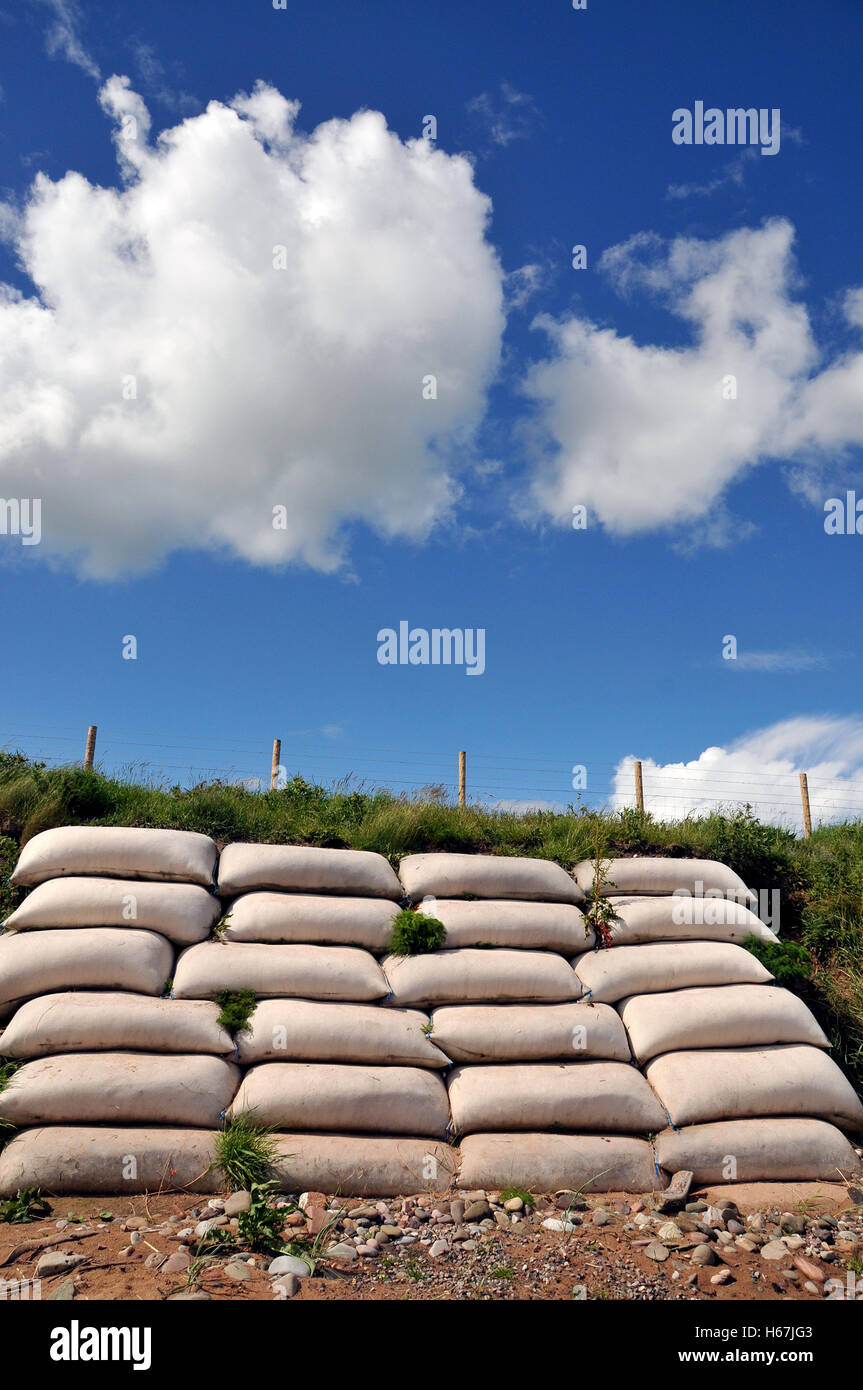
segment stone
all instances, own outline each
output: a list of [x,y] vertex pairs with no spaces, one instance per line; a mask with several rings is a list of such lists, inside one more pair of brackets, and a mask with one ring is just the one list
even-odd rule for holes
[[223,1211],[225,1216],[228,1218],[236,1217],[242,1213],[249,1211],[251,1203],[251,1195],[249,1191],[241,1190],[233,1193],[225,1199]]
[[497,1225],[502,1228],[508,1229],[511,1223],[508,1214],[504,1211],[497,1210],[494,1214],[494,1218]]
[[288,1255],[283,1255],[274,1258],[267,1268],[267,1274],[278,1276],[292,1274],[300,1278],[308,1277],[311,1273],[311,1267],[300,1258]]
[[806,1229],[806,1221],[803,1216],[790,1212],[786,1212],[781,1215],[779,1224],[782,1231],[787,1234],[802,1235]]
[[727,1268],[724,1268],[709,1278],[712,1285],[725,1285],[734,1282],[734,1277],[731,1270]]
[[[299,1196],[298,1205],[304,1211],[313,1206],[327,1208],[327,1203],[326,1194],[319,1192],[304,1192]],[[376,1209],[380,1210],[380,1203]]]
[[164,1254],[157,1252],[153,1252],[144,1261],[145,1267],[158,1269],[166,1263],[168,1257]]
[[716,1264],[718,1262],[716,1254],[710,1245],[706,1243],[698,1244],[693,1250],[691,1257],[692,1263],[698,1266],[707,1266]]
[[786,1257],[789,1253],[785,1244],[780,1240],[770,1240],[761,1249],[761,1257],[769,1261],[777,1261]]
[[146,1227],[148,1223],[144,1217],[136,1216],[126,1217],[123,1223],[123,1228],[127,1231],[138,1231]]
[[524,1200],[520,1197],[516,1196],[506,1200],[503,1205],[506,1212],[521,1212],[524,1207]]
[[450,1207],[450,1215],[457,1224],[461,1224],[464,1218],[466,1209],[466,1202],[456,1199],[451,1202]]
[[428,1250],[431,1257],[436,1258],[446,1253],[449,1249],[447,1242],[439,1239],[433,1242]]
[[131,1245],[128,1245],[119,1250],[118,1254],[120,1259],[130,1259],[135,1253],[135,1247]]
[[794,1234],[796,1235],[787,1235],[783,1237],[783,1242],[788,1250],[793,1252],[798,1250],[806,1244],[803,1236]]
[[557,1233],[571,1233],[577,1229],[575,1224],[567,1220],[556,1218],[548,1218],[542,1221],[542,1228]]
[[809,1280],[817,1284],[822,1284],[825,1280],[825,1276],[818,1266],[808,1259],[799,1255],[795,1255],[793,1261],[794,1266]]
[[75,1286],[72,1279],[68,1279],[63,1281],[48,1294],[48,1301],[70,1301],[75,1299]]
[[708,1208],[708,1203],[700,1199],[686,1203],[685,1210],[690,1213],[698,1213],[706,1211]]
[[603,1208],[598,1208],[593,1211],[591,1219],[591,1224],[598,1227],[606,1226],[613,1222],[613,1216],[609,1211]]
[[723,1210],[714,1206],[710,1206],[703,1215],[702,1219],[704,1224],[711,1229],[725,1228],[725,1218]]
[[659,1212],[669,1212],[684,1204],[689,1193],[693,1179],[693,1172],[686,1170],[680,1170],[673,1175],[670,1184],[661,1195],[658,1205]]
[[757,1243],[750,1236],[738,1236],[735,1240],[736,1246],[748,1253],[752,1253],[758,1249]]
[[[288,1299],[294,1297],[299,1290],[300,1286],[299,1278],[295,1274],[288,1273],[273,1281],[274,1294],[278,1298]],[[275,1290],[285,1290],[283,1295],[275,1294]]]
[[188,1254],[183,1252],[177,1252],[169,1256],[161,1268],[161,1273],[168,1274],[174,1274],[184,1272],[188,1270],[190,1266],[190,1258]]
[[743,1235],[745,1231],[745,1227],[736,1219],[733,1218],[726,1221],[726,1227],[727,1231],[734,1235]]
[[243,1262],[239,1261],[234,1261],[224,1267],[224,1273],[226,1277],[236,1282],[245,1282],[251,1279],[252,1275],[249,1266]]
[[352,1261],[358,1258],[357,1251],[355,1247],[344,1242],[338,1242],[328,1249],[326,1253],[328,1257],[336,1259],[342,1259]]
[[681,1238],[682,1232],[676,1223],[669,1221],[662,1224],[657,1231],[657,1238],[661,1241],[666,1242],[671,1241],[672,1243],[677,1241]]
[[183,1291],[168,1295],[167,1301],[210,1301],[212,1296],[208,1293],[203,1291]]
[[380,1232],[392,1240],[402,1236],[403,1232],[402,1228],[392,1224],[385,1223],[380,1226]]
[[491,1215],[491,1209],[487,1201],[484,1199],[469,1203],[465,1208],[463,1218],[464,1222],[476,1222],[480,1221],[484,1218]]
[[649,1243],[644,1252],[646,1257],[657,1262],[663,1262],[669,1258],[669,1252],[666,1246],[656,1241]]
[[143,1238],[140,1231],[136,1230],[130,1234],[130,1242],[131,1246],[135,1246],[141,1242]]
[[[306,1208],[306,1218],[308,1234],[315,1236],[319,1235],[324,1229],[331,1217],[329,1213],[322,1207],[315,1206],[311,1206]],[[354,1222],[355,1229],[357,1223]]]
[[227,1224],[227,1218],[222,1215],[201,1221],[195,1227],[194,1234],[200,1238],[206,1235],[209,1231]]
[[86,1258],[84,1255],[66,1253],[58,1251],[48,1251],[41,1256],[36,1267],[36,1278],[47,1278],[68,1271],[85,1262]]

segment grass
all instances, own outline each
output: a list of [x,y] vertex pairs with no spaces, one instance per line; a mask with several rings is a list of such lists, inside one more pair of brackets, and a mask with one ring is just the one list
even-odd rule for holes
[[25,1224],[51,1215],[53,1210],[38,1188],[20,1190],[15,1197],[0,1205],[0,1222],[7,1222],[11,1224]]
[[272,1129],[257,1124],[249,1114],[231,1119],[214,1136],[216,1163],[223,1173],[230,1190],[251,1190],[255,1186],[260,1187],[270,1181],[277,1152],[277,1141]]
[[187,788],[111,778],[79,766],[49,768],[18,753],[0,752],[0,915],[7,916],[24,896],[7,881],[22,843],[41,830],[64,824],[93,824],[179,828],[207,833],[221,843],[231,840],[347,847],[378,851],[395,864],[404,854],[436,850],[534,856],[571,866],[595,855],[598,842],[603,855],[656,854],[717,859],[731,866],[754,890],[780,890],[782,941],[803,947],[810,961],[808,977],[798,970],[787,982],[809,1004],[830,1039],[837,1061],[863,1091],[863,820],[818,828],[807,841],[787,829],[761,824],[744,807],[734,806],[710,815],[666,823],[631,808],[606,814],[575,805],[563,813],[538,810],[523,814],[476,805],[454,806],[441,788],[428,788],[413,798],[343,782],[331,789],[296,776],[278,791],[257,792],[218,780]]
[[446,932],[444,925],[437,919],[417,911],[401,910],[393,920],[393,927],[388,949],[390,954],[398,956],[406,956],[432,952],[441,948],[445,942]]
[[225,989],[217,993],[215,1001],[220,1007],[217,1023],[234,1037],[239,1033],[248,1031],[250,1021],[256,1007],[257,999],[254,991],[247,989],[233,991]]
[[500,1199],[502,1203],[517,1198],[521,1199],[525,1207],[535,1207],[535,1199],[530,1193],[523,1189],[516,1187],[508,1187],[503,1190],[500,1195]]

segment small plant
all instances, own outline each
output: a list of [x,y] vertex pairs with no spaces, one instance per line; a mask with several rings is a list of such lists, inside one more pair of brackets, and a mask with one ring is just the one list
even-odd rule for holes
[[225,989],[216,994],[216,1001],[221,1010],[217,1020],[218,1024],[233,1036],[248,1030],[249,1022],[257,1004],[255,992],[249,989],[233,991]]
[[503,1266],[492,1269],[490,1272],[491,1277],[507,1280],[515,1279],[515,1272],[513,1269]]
[[743,944],[773,975],[778,985],[794,990],[798,989],[809,981],[813,968],[812,959],[805,947],[792,941],[781,941],[775,942],[763,941],[754,936],[749,936]]
[[405,1265],[405,1271],[409,1279],[414,1282],[420,1282],[425,1276],[425,1272],[419,1262],[413,1259],[408,1259]]
[[421,913],[403,909],[395,917],[388,951],[393,955],[406,956],[427,953],[440,949],[443,945],[446,935],[445,927],[439,920]]
[[174,981],[173,982],[173,977],[168,977],[165,981],[163,985],[161,997],[166,998],[170,997],[172,993]]
[[433,1024],[430,1020],[430,1022],[422,1026],[422,1030],[423,1034],[427,1037],[431,1036],[433,1029]]
[[586,894],[586,904],[583,912],[586,937],[593,931],[597,947],[607,948],[612,945],[611,927],[618,919],[612,903],[606,895],[606,889],[616,886],[607,876],[606,871],[611,861],[607,854],[608,842],[608,832],[604,821],[600,815],[589,812],[592,850],[590,858],[593,882]]
[[272,1130],[268,1127],[258,1125],[248,1113],[227,1121],[222,1129],[215,1134],[214,1141],[217,1166],[221,1169],[231,1190],[252,1190],[252,1186],[260,1186],[270,1180],[277,1149],[277,1142]]
[[250,1208],[238,1215],[238,1236],[252,1251],[276,1255],[286,1252],[283,1230],[288,1211],[297,1207],[274,1207],[269,1204],[269,1197],[280,1188],[275,1180],[259,1184],[252,1184],[250,1191]]
[[217,941],[222,941],[224,938],[224,934],[228,924],[233,914],[229,912],[222,915],[212,928],[212,938]]
[[525,1190],[517,1187],[510,1187],[503,1190],[500,1195],[500,1199],[502,1203],[518,1198],[521,1199],[525,1207],[531,1207],[535,1205],[535,1200],[533,1196]]
[[0,1205],[0,1222],[7,1222],[11,1224],[25,1224],[51,1215],[53,1209],[38,1188],[20,1190],[14,1198]]
[[858,1256],[851,1256],[846,1262],[846,1268],[858,1276],[863,1276],[863,1260]]

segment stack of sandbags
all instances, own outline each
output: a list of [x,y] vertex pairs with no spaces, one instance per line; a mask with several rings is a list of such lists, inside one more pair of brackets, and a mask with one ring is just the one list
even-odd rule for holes
[[428,1015],[416,1009],[390,1011],[379,1006],[390,990],[378,960],[388,947],[403,891],[396,875],[383,856],[368,852],[297,846],[235,844],[223,850],[217,886],[226,911],[222,940],[191,947],[180,956],[173,990],[177,998],[209,999],[222,990],[252,990],[259,999],[248,1027],[238,1034],[238,1060],[246,1069],[229,1117],[249,1116],[281,1133],[281,1179],[291,1188],[356,1192],[417,1191],[448,1182],[454,1162],[444,1143],[450,1114],[440,1073],[449,1060],[428,1038]]
[[385,958],[384,969],[392,990],[388,1007],[424,1007],[432,1012],[432,1039],[456,1064],[447,1080],[453,1130],[461,1142],[461,1185],[470,1188],[518,1186],[577,1186],[593,1180],[594,1190],[628,1187],[641,1191],[658,1185],[649,1145],[631,1135],[661,1127],[664,1116],[644,1078],[632,1067],[624,1029],[614,1009],[578,1003],[583,990],[568,958],[595,945],[578,905],[584,894],[559,865],[538,859],[448,854],[421,854],[403,859],[398,871],[408,898],[446,926],[445,948],[430,955]]
[[33,890],[7,920],[0,942],[0,1006],[9,1022],[0,1035],[0,1054],[21,1064],[0,1094],[0,1118],[19,1132],[0,1155],[0,1193],[38,1185],[53,1191],[130,1191],[188,1183],[214,1187],[204,1176],[212,1161],[212,1133],[240,1084],[232,1039],[218,1024],[219,1009],[211,1003],[181,1003],[165,997],[173,970],[175,948],[206,939],[221,909],[211,890],[217,849],[207,836],[182,831],[68,826],[38,834],[24,848],[12,880]]
[[[590,999],[617,1006],[634,1056],[666,1113],[667,1125],[656,1141],[658,1162],[665,1170],[692,1169],[698,1182],[771,1179],[824,1179],[855,1171],[859,1161],[842,1131],[863,1129],[863,1107],[850,1084],[826,1052],[830,1043],[801,999],[774,984],[772,974],[741,943],[752,937],[771,943],[778,939],[747,907],[756,897],[726,865],[702,860],[633,858],[612,860],[605,871],[606,893],[617,912],[610,948],[577,958],[573,965]],[[588,862],[576,867],[576,880],[588,891],[593,885],[593,868]]]

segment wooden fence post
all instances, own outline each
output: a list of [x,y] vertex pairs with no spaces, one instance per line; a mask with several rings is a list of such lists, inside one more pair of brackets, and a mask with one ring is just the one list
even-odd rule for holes
[[459,758],[459,781],[458,802],[459,806],[465,806],[466,802],[466,751],[460,751],[458,756]]
[[278,776],[280,764],[281,746],[281,741],[277,737],[273,742],[270,784],[270,791],[278,789]]
[[807,773],[802,771],[799,775],[801,796],[803,813],[804,833],[805,838],[810,838],[812,829],[811,824],[811,816]]
[[635,776],[635,785],[637,809],[640,813],[644,814],[644,799],[643,790],[642,763],[639,759],[634,762]]
[[93,767],[97,732],[97,726],[89,726],[88,730],[85,753],[84,765],[85,769],[92,769]]

